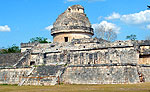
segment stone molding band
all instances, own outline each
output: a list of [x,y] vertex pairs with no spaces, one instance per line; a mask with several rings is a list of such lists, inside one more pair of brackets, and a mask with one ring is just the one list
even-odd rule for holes
[[[88,30],[86,31],[92,34],[94,34],[93,30],[94,29],[90,27],[78,26],[61,26],[59,27],[55,27],[51,29],[51,33],[52,35],[58,33],[60,33],[60,29],[61,30],[73,30],[74,33],[74,29],[79,29]],[[66,32],[68,31],[64,31]],[[69,31],[69,32],[70,32],[71,31]],[[82,31],[81,30],[81,32],[82,32]]]

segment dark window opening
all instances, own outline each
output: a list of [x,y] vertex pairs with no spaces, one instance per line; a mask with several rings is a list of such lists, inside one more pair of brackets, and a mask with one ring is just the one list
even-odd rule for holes
[[44,53],[44,58],[46,58],[46,53]]
[[68,42],[68,37],[64,37],[65,42]]
[[70,7],[69,9],[68,7],[69,13],[71,11]]
[[46,61],[44,59],[44,64],[46,64]]
[[139,58],[149,58],[150,56],[150,55],[139,55]]
[[35,65],[35,61],[31,61],[30,64],[31,65]]

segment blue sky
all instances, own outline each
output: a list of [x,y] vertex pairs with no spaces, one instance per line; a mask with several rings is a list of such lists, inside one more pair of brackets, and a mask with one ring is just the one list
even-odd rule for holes
[[11,44],[15,44],[19,46],[21,42],[25,43],[29,41],[30,38],[37,37],[45,37],[49,39],[50,40],[52,40],[52,36],[50,34],[50,30],[48,30],[49,26],[51,27],[51,26],[58,16],[59,15],[67,9],[67,7],[76,4],[80,4],[85,8],[85,12],[87,15],[93,27],[98,27],[96,26],[104,25],[108,28],[113,28],[118,34],[117,40],[127,40],[125,39],[127,35],[133,34],[137,35],[138,40],[144,40],[146,36],[150,36],[150,10],[147,10],[147,5],[150,5],[150,0],[0,0],[0,48],[3,47],[7,47],[13,45]]

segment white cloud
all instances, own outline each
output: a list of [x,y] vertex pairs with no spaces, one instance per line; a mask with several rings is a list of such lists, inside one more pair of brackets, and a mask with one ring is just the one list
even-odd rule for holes
[[150,22],[150,10],[144,10],[146,11],[142,11],[138,13],[130,14],[126,15],[122,15],[121,19],[120,20],[127,23],[132,24],[137,24],[146,23]]
[[3,25],[5,26],[0,26],[0,31],[7,32],[11,31],[10,27],[7,26],[9,25]]
[[53,28],[53,25],[48,25],[50,26],[44,28],[49,31]]
[[104,18],[106,19],[109,20],[115,19],[119,19],[124,22],[128,24],[139,24],[146,23],[150,23],[150,10],[144,10],[146,11],[142,11],[138,13],[129,14],[125,15],[121,15],[118,13],[114,13],[110,16]]
[[102,21],[102,22],[98,24],[94,24],[91,26],[95,29],[99,27],[99,28],[103,27],[105,30],[103,31],[106,31],[112,29],[112,31],[113,31],[118,34],[120,30],[120,27],[119,27],[112,23],[110,23],[106,21]]
[[150,24],[145,27],[148,29],[150,29]]
[[105,19],[110,20],[114,19],[118,19],[122,16],[118,13],[116,13],[114,12],[111,16],[105,17]]

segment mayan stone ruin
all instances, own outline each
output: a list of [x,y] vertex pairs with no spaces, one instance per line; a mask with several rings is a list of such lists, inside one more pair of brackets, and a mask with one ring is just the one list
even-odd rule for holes
[[80,5],[74,5],[69,7],[68,7],[66,11],[60,15],[58,17],[54,23],[51,30],[51,34],[54,39],[52,43],[21,43],[21,53],[17,53],[9,55],[5,54],[0,54],[0,84],[8,84],[29,85],[55,85],[60,83],[69,84],[130,84],[144,82],[150,82],[150,40],[133,41],[127,40],[129,41],[119,41],[111,42],[101,39],[91,37],[94,35],[93,29],[90,22],[89,22],[88,18],[84,12],[84,8]]

